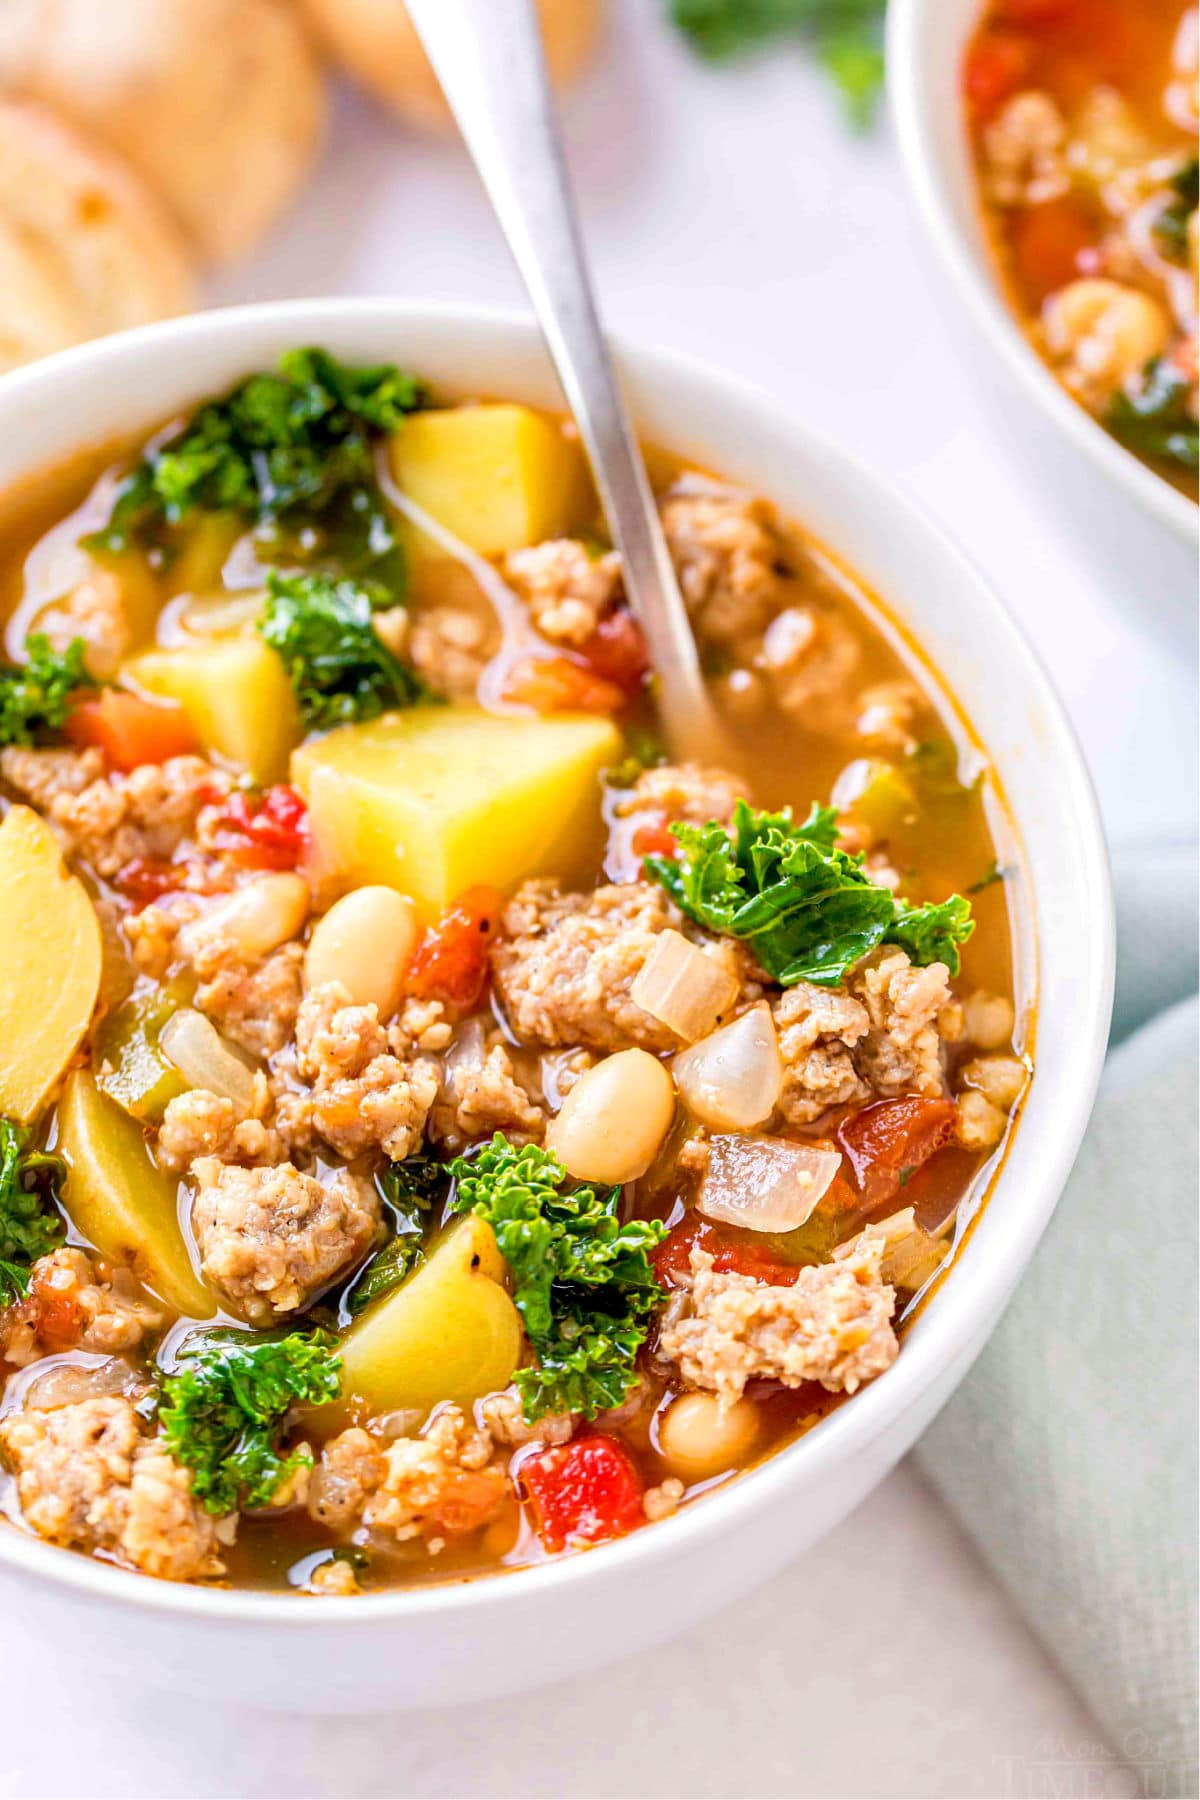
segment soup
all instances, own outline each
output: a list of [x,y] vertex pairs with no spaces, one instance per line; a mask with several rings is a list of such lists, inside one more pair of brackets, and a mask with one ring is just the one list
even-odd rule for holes
[[1161,0],[991,0],[965,56],[963,83],[986,226],[1006,290],[1032,342],[1069,392],[1121,443],[1193,499],[1197,498],[1197,44],[1200,32],[1196,7]]
[[0,673],[0,1012],[7,1051],[0,1065],[0,1497],[10,1526],[151,1577],[345,1596],[509,1568],[593,1546],[664,1519],[799,1435],[893,1363],[912,1312],[944,1272],[1001,1155],[1031,1073],[1015,1005],[1002,818],[990,772],[917,656],[851,574],[764,500],[656,454],[651,475],[726,742],[727,768],[670,762],[655,709],[655,683],[572,427],[517,404],[438,404],[411,377],[302,350],[137,444],[90,455],[11,496],[0,540],[7,661]]

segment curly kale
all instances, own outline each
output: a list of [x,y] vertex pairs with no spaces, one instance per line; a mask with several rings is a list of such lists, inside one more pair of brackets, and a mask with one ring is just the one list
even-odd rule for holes
[[393,1236],[368,1263],[349,1291],[346,1304],[350,1317],[356,1317],[374,1301],[398,1286],[424,1261],[424,1231],[434,1207],[444,1200],[449,1190],[450,1170],[432,1158],[416,1156],[389,1165],[377,1178],[392,1222]]
[[196,510],[231,512],[253,526],[263,561],[319,566],[334,562],[348,573],[370,575],[398,593],[403,585],[403,557],[376,480],[374,440],[395,430],[425,399],[420,383],[390,364],[361,368],[340,363],[324,350],[306,347],[282,355],[276,371],[252,374],[223,397],[203,404],[185,425],[152,448],[119,485],[108,525],[86,541],[91,548],[155,547]]
[[341,1389],[341,1361],[334,1336],[325,1331],[259,1334],[231,1331],[205,1333],[185,1343],[177,1370],[161,1378],[159,1424],[171,1456],[192,1471],[193,1492],[211,1514],[267,1505],[283,1484],[312,1459],[304,1449],[284,1453],[279,1444],[287,1412],[296,1404],[318,1405],[336,1399]]
[[1182,163],[1169,180],[1168,189],[1173,195],[1154,220],[1151,230],[1163,253],[1172,259],[1182,262],[1186,260],[1190,217],[1200,205],[1200,160],[1192,157]]
[[315,730],[373,718],[385,711],[431,698],[429,691],[414,671],[396,657],[375,630],[372,615],[392,599],[380,586],[318,574],[279,575],[273,571],[268,577],[266,599],[257,623],[261,636],[282,658],[305,724]]
[[796,36],[807,40],[842,94],[850,122],[859,129],[869,123],[884,82],[883,28],[886,0],[666,0],[670,17],[698,53],[713,61],[726,61],[775,40]]
[[734,814],[732,837],[720,824],[673,823],[670,828],[681,849],[677,857],[647,856],[642,863],[646,874],[659,883],[687,916],[712,931],[746,940],[765,971],[785,987],[804,979],[818,985],[837,985],[852,965],[882,942],[899,944],[917,964],[943,960],[955,975],[960,965],[958,946],[973,932],[969,901],[956,894],[940,904],[911,907],[871,880],[864,870],[865,857],[837,849],[837,810],[814,807],[803,825],[795,825],[790,812],[757,812],[740,800]]
[[661,1221],[618,1219],[619,1188],[598,1194],[592,1187],[571,1183],[555,1156],[534,1144],[518,1148],[499,1132],[474,1158],[458,1158],[450,1167],[457,1185],[454,1210],[474,1212],[491,1226],[514,1280],[514,1300],[537,1358],[537,1366],[518,1370],[515,1377],[526,1419],[531,1422],[549,1412],[573,1411],[589,1417],[624,1400],[636,1380],[636,1356],[646,1337],[652,1311],[663,1296],[649,1254],[667,1232]]
[[1138,455],[1159,457],[1193,471],[1200,466],[1200,433],[1189,409],[1190,384],[1185,376],[1164,358],[1159,357],[1147,365],[1138,384],[1116,394],[1103,415],[1103,421],[1112,434]]
[[37,1259],[53,1250],[64,1238],[64,1222],[54,1206],[65,1168],[59,1156],[29,1148],[30,1130],[0,1116],[0,1306],[19,1298],[27,1290],[30,1268]]
[[85,666],[85,642],[77,637],[62,652],[54,651],[45,633],[33,633],[26,639],[26,663],[0,666],[0,745],[31,745],[39,733],[61,729],[67,718],[73,693],[98,685]]

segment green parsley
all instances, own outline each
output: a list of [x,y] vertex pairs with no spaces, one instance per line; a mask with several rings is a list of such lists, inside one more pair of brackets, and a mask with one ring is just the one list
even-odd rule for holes
[[64,1239],[63,1219],[53,1206],[65,1168],[59,1156],[29,1148],[30,1130],[0,1116],[0,1306],[17,1299],[27,1290],[31,1264],[52,1250]]
[[746,940],[766,973],[786,987],[804,979],[818,985],[837,985],[852,965],[882,942],[899,944],[919,965],[942,960],[955,975],[960,965],[958,947],[973,931],[969,902],[956,894],[941,904],[911,907],[869,879],[862,857],[837,849],[837,810],[814,807],[803,825],[794,824],[790,810],[777,814],[755,811],[740,800],[735,810],[732,836],[716,821],[701,825],[676,822],[670,828],[680,847],[679,857],[647,856],[642,863],[646,874],[659,883],[687,916],[712,931]]
[[1189,384],[1185,376],[1161,356],[1148,364],[1138,385],[1116,393],[1101,419],[1117,440],[1139,455],[1159,457],[1194,471],[1200,466],[1200,440],[1197,423],[1188,410]]
[[697,52],[711,61],[727,61],[774,40],[799,36],[812,45],[818,59],[840,89],[851,124],[860,129],[870,122],[883,84],[883,28],[886,0],[667,0],[669,15]]
[[26,639],[26,663],[0,666],[0,745],[31,745],[39,733],[61,729],[69,713],[71,696],[78,690],[98,685],[85,666],[85,642],[77,637],[61,652],[54,651],[45,633],[33,633]]
[[1170,258],[1181,261],[1186,259],[1190,216],[1200,207],[1200,160],[1193,156],[1184,162],[1171,177],[1168,185],[1174,196],[1157,216],[1151,228],[1162,252]]
[[965,892],[969,895],[974,895],[984,891],[995,884],[1002,883],[1006,878],[1006,871],[997,860],[993,859],[982,877],[968,886]]
[[448,1167],[431,1158],[416,1156],[392,1164],[377,1178],[394,1227],[391,1239],[367,1264],[351,1288],[346,1303],[349,1316],[356,1317],[374,1301],[398,1286],[424,1261],[423,1236],[432,1209],[445,1199],[449,1189],[450,1175]]
[[394,655],[373,627],[374,612],[389,604],[390,596],[376,585],[319,574],[281,575],[273,571],[268,577],[266,599],[256,624],[261,636],[282,658],[306,726],[321,730],[348,722],[372,719],[388,709],[407,706],[431,697],[420,678]]
[[371,576],[399,593],[405,576],[402,553],[378,485],[374,459],[376,438],[397,430],[405,415],[424,404],[420,383],[391,365],[358,367],[340,363],[324,350],[306,347],[282,355],[276,371],[253,374],[224,396],[202,405],[187,423],[152,449],[120,483],[108,525],[85,541],[88,548],[162,547],[165,535],[197,509],[232,512],[254,527],[263,561],[320,566],[335,563],[348,573]]
[[618,1219],[619,1188],[598,1194],[591,1186],[572,1184],[555,1156],[534,1144],[518,1148],[499,1132],[474,1158],[458,1158],[450,1167],[457,1185],[454,1210],[474,1212],[490,1224],[513,1277],[515,1299],[538,1364],[515,1372],[525,1418],[531,1422],[549,1412],[569,1411],[591,1416],[624,1400],[636,1381],[636,1357],[648,1333],[650,1314],[663,1296],[649,1254],[667,1232],[663,1222]]
[[282,1485],[301,1467],[312,1465],[307,1451],[282,1452],[278,1444],[287,1413],[296,1404],[316,1405],[335,1399],[341,1388],[341,1363],[332,1334],[322,1331],[256,1334],[231,1330],[207,1333],[185,1343],[177,1370],[162,1377],[158,1422],[171,1455],[192,1471],[193,1492],[211,1514],[267,1505]]

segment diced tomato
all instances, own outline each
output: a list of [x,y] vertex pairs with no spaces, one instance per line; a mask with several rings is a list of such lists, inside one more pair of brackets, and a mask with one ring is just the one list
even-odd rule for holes
[[466,889],[425,934],[415,952],[406,981],[409,993],[419,998],[439,999],[462,1008],[474,1005],[482,993],[488,970],[488,949],[504,899],[497,889],[482,884]]
[[531,657],[514,665],[509,674],[503,697],[513,703],[526,705],[542,715],[572,710],[612,716],[623,709],[628,697],[619,686],[605,679],[581,662],[565,656]]
[[238,790],[228,796],[215,826],[213,842],[221,849],[232,852],[236,859],[251,867],[282,870],[294,868],[308,849],[310,834],[306,804],[298,792],[283,783],[270,788],[260,797]]
[[1031,302],[1039,305],[1044,298],[1080,273],[1080,259],[1095,243],[1099,230],[1091,211],[1072,196],[1064,197],[1022,209],[1014,221],[1012,240],[1015,272],[1024,287]]
[[116,888],[139,906],[145,906],[160,898],[166,893],[178,890],[184,883],[187,875],[187,864],[173,863],[160,858],[139,858],[132,859],[120,868],[114,878]]
[[579,656],[595,674],[630,695],[636,694],[644,684],[649,668],[649,656],[644,634],[639,624],[628,611],[618,610],[600,621],[593,635],[580,646]]
[[72,1270],[55,1267],[48,1270],[38,1269],[30,1283],[29,1296],[36,1309],[36,1327],[38,1335],[49,1349],[65,1349],[73,1347],[78,1341],[82,1325],[78,1278]]
[[644,1520],[642,1480],[628,1455],[614,1439],[594,1433],[529,1456],[519,1463],[519,1478],[528,1495],[536,1528],[545,1547],[552,1552],[615,1538],[635,1528]]
[[718,1226],[693,1214],[676,1226],[659,1245],[654,1256],[655,1272],[661,1284],[675,1288],[690,1272],[690,1256],[694,1245],[712,1256],[716,1272],[740,1274],[771,1285],[788,1286],[795,1284],[801,1265],[781,1262],[749,1244],[726,1235]]
[[1080,0],[995,0],[992,16],[1001,23],[1023,29],[1035,29],[1040,26],[1058,23],[1079,10]]
[[631,848],[638,857],[653,855],[674,858],[678,856],[679,844],[666,824],[648,824],[636,828],[631,839]]
[[1031,67],[1033,50],[1029,40],[1017,36],[996,34],[983,36],[970,46],[964,60],[962,78],[964,96],[975,117],[984,120],[1020,88]]
[[866,1211],[872,1211],[898,1193],[912,1175],[939,1150],[954,1140],[956,1115],[953,1101],[912,1096],[875,1103],[848,1118],[838,1130],[838,1141],[850,1163]]
[[143,764],[160,763],[174,756],[198,752],[201,744],[187,712],[177,704],[153,701],[115,688],[104,688],[98,695],[77,699],[64,725],[65,736],[76,746],[101,748],[114,768],[125,773]]

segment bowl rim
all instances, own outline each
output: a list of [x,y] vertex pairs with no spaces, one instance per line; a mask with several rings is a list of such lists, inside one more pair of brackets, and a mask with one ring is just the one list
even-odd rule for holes
[[928,46],[951,39],[956,59],[983,10],[984,0],[958,0],[958,14],[947,19],[947,0],[889,0],[886,30],[887,87],[901,158],[921,221],[976,324],[1021,385],[1076,448],[1161,524],[1191,543],[1196,538],[1200,508],[1119,443],[1069,395],[1031,345],[1006,299],[981,243],[971,244],[960,223],[947,180],[952,155],[964,166],[970,161],[962,114],[948,122],[936,104],[929,77]]
[[[1051,1218],[1089,1118],[1106,1048],[1115,963],[1115,932],[1110,871],[1097,798],[1075,731],[1045,668],[1001,600],[959,546],[888,480],[795,417],[793,410],[747,383],[675,353],[649,348],[614,333],[616,358],[631,374],[708,392],[736,413],[743,410],[836,470],[841,487],[874,490],[885,508],[901,514],[960,576],[975,605],[986,608],[1053,728],[1064,814],[1073,819],[1081,845],[1084,910],[1076,922],[1092,974],[1070,1019],[1077,1050],[1060,1103],[1063,1125],[1048,1139],[1035,1176],[1013,1190],[1023,1209],[988,1261],[943,1287],[902,1357],[809,1433],[682,1512],[588,1554],[571,1554],[495,1575],[302,1604],[298,1594],[207,1588],[149,1578],[53,1545],[0,1521],[0,1566],[133,1612],[263,1627],[278,1624],[308,1633],[362,1619],[364,1627],[436,1615],[485,1612],[556,1586],[568,1592],[616,1579],[652,1557],[691,1554],[716,1534],[747,1523],[791,1484],[849,1463],[893,1422],[916,1408],[940,1375],[971,1359],[980,1342],[979,1318],[997,1317]],[[74,347],[0,378],[0,417],[7,398],[36,396],[39,386],[86,380],[92,368],[107,361],[135,360],[142,350],[174,339],[190,348],[270,328],[301,343],[356,322],[402,329],[432,323],[542,344],[533,319],[514,310],[439,301],[329,298],[261,303],[181,316]]]

